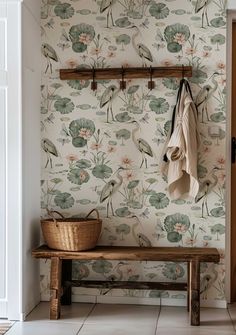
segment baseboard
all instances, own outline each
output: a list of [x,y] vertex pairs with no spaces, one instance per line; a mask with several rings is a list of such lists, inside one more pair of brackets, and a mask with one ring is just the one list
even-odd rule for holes
[[8,304],[6,300],[0,300],[0,318],[7,318],[7,310]]
[[[156,305],[167,306],[186,307],[187,305],[186,299],[161,298],[132,297],[114,296],[93,295],[77,294],[72,296],[72,302],[92,303],[111,304],[124,304],[147,305]],[[226,300],[201,300],[201,307],[216,308],[220,308],[225,309],[227,308],[227,304]],[[45,294],[41,296],[41,301],[49,301],[49,296]]]

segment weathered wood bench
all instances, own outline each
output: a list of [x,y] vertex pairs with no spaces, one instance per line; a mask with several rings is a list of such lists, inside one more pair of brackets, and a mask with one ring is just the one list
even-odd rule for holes
[[[190,324],[196,326],[200,325],[200,262],[211,262],[218,263],[220,259],[219,252],[214,248],[154,247],[147,248],[137,247],[128,247],[98,246],[93,250],[78,252],[69,252],[53,250],[44,245],[32,251],[32,256],[36,258],[51,259],[51,268],[50,287],[51,291],[50,310],[50,319],[54,320],[60,318],[61,304],[66,305],[71,304],[71,287],[75,286],[102,288],[120,288],[127,289],[136,288],[134,289],[171,290],[179,291],[187,290],[188,294],[188,309],[190,312]],[[188,278],[187,283],[141,282],[93,281],[82,281],[72,280],[72,260],[112,260],[135,261],[150,261],[187,262],[188,274]]]

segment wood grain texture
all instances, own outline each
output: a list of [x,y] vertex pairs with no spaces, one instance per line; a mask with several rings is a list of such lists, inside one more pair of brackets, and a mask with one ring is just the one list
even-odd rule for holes
[[99,289],[112,289],[116,288],[125,289],[129,289],[150,290],[159,290],[163,291],[167,290],[176,291],[186,291],[187,287],[187,283],[182,283],[160,282],[143,282],[121,281],[104,281],[82,280],[73,280],[71,281],[67,281],[66,283],[66,287],[71,287],[69,286],[76,287],[96,288]]
[[192,326],[199,326],[200,324],[200,262],[198,261],[191,261],[190,264],[190,315],[190,322]]
[[187,310],[189,313],[190,307],[190,262],[188,262],[187,265]]
[[62,263],[61,259],[58,257],[52,257],[51,260],[51,265],[50,286],[51,293],[50,304],[50,319],[52,320],[56,320],[60,318],[60,313],[61,305],[60,307],[61,293],[61,281]]
[[[236,163],[231,165],[232,170],[231,171],[231,204],[232,202],[231,211],[231,302],[236,302],[236,284],[235,286],[236,278],[236,206],[233,205],[235,201],[236,189]],[[236,96],[235,91],[236,93],[236,46],[236,21],[233,24],[233,42],[234,47],[232,49],[232,137],[236,137]]]
[[[121,79],[123,74],[124,79],[150,78],[150,69],[142,67],[140,68],[137,67],[133,68],[115,68],[95,69],[95,71],[92,69],[60,69],[60,80],[91,80],[94,76],[94,80]],[[184,72],[184,77],[192,77],[192,66],[176,66],[174,67],[152,67],[152,78],[160,78],[169,77],[178,78],[182,78]]]
[[149,248],[139,247],[127,247],[105,246],[98,246],[92,250],[77,252],[72,252],[53,250],[48,248],[48,247],[44,245],[32,251],[32,256],[36,258],[45,258],[58,257],[62,259],[87,260],[96,260],[100,259],[111,260],[122,260],[145,261],[174,261],[181,262],[190,261],[194,259],[203,262],[212,262],[217,263],[220,259],[219,251],[215,248],[195,248],[173,247],[153,247]]

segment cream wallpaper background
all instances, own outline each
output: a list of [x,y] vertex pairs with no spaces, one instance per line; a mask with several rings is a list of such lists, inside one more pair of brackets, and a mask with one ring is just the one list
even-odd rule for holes
[[[160,1],[142,0],[97,1],[93,0],[42,0],[42,105],[41,109],[42,147],[42,217],[46,216],[46,208],[58,210],[67,217],[85,214],[96,206],[104,222],[99,244],[115,245],[215,247],[220,249],[222,256],[220,265],[202,264],[201,292],[203,300],[225,300],[224,289],[225,274],[224,261],[225,233],[225,155],[226,83],[225,69],[226,57],[226,0],[209,1],[206,7],[201,7],[202,1],[180,0],[164,0]],[[171,200],[166,190],[167,182],[160,172],[160,166],[163,147],[170,127],[173,108],[179,83],[176,79],[164,78],[155,80],[156,88],[149,92],[146,79],[128,81],[126,91],[119,91],[119,79],[99,82],[97,91],[92,92],[89,81],[60,81],[58,69],[81,67],[159,66],[182,65],[193,65],[195,75],[189,80],[198,105],[201,140],[198,169],[201,191],[195,200]],[[148,263],[96,261],[92,262],[75,262],[73,266],[73,278],[133,280],[185,281],[186,264],[166,263]],[[76,289],[74,293],[118,295],[118,296],[159,297],[185,299],[185,294],[181,292],[137,291],[120,290],[105,292],[90,290]],[[49,264],[41,263],[41,287],[43,300],[49,295]],[[148,154],[143,156],[138,149],[136,141],[141,138]],[[144,50],[146,58],[139,57],[138,50]],[[111,103],[107,102],[112,94]]]

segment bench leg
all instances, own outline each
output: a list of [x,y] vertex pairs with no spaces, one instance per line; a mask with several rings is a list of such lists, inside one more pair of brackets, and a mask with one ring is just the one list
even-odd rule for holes
[[62,260],[62,280],[63,294],[61,298],[61,304],[64,305],[71,305],[71,295],[72,291],[71,287],[65,286],[65,282],[67,281],[71,281],[72,279],[72,260]]
[[190,262],[187,262],[187,310],[189,313],[190,307]]
[[190,264],[190,321],[192,326],[199,326],[200,324],[200,265],[199,261],[191,261]]
[[60,258],[58,257],[52,257],[51,260],[51,268],[50,287],[51,291],[50,308],[50,319],[52,320],[56,320],[60,318],[60,311],[61,307],[60,303],[61,295],[61,278],[62,262]]

